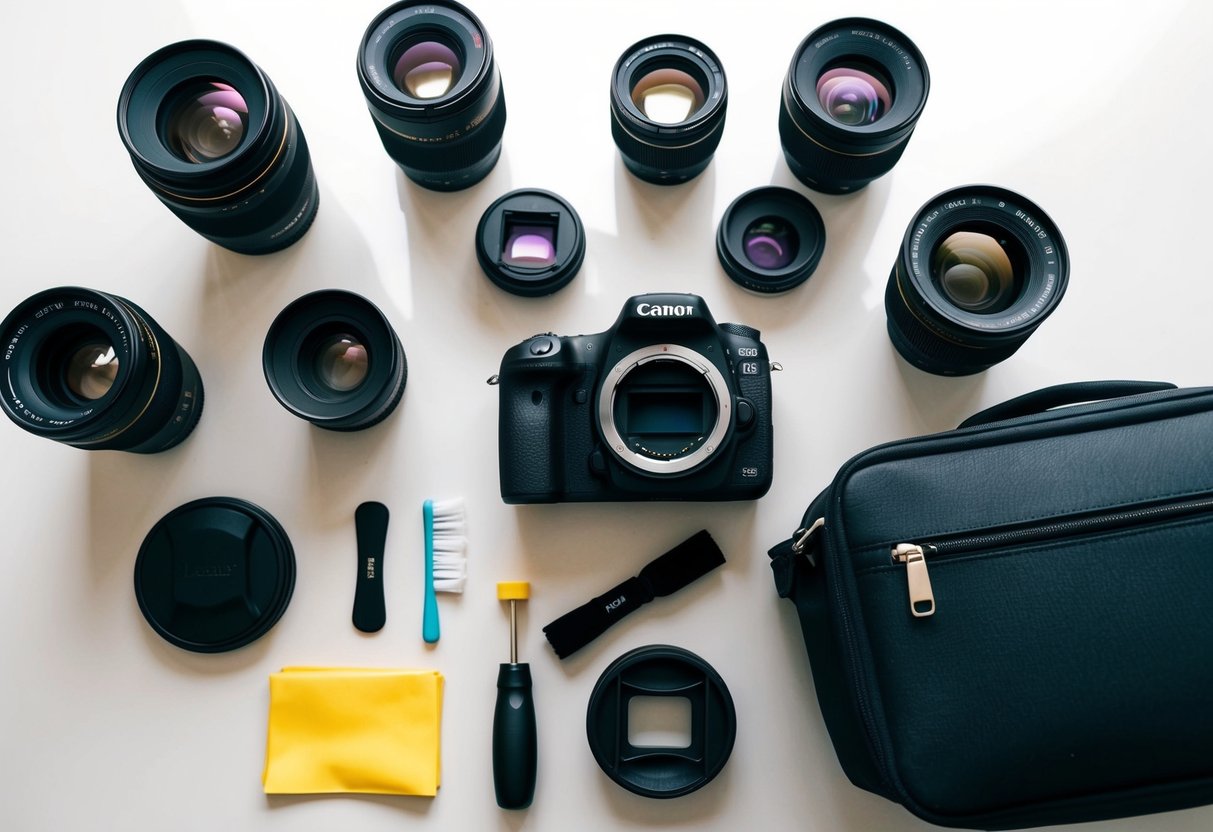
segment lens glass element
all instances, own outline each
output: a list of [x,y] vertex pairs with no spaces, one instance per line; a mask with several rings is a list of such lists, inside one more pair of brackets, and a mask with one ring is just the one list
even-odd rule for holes
[[743,235],[742,242],[746,258],[757,268],[767,270],[777,270],[787,267],[795,258],[799,248],[799,241],[795,229],[788,224],[786,220],[778,217],[764,217],[756,220],[747,227]]
[[167,135],[171,149],[179,156],[187,161],[200,164],[213,161],[228,155],[238,147],[245,133],[249,111],[245,98],[230,85],[219,81],[211,80],[192,86],[179,97],[167,123]]
[[663,124],[677,124],[685,121],[704,105],[706,96],[702,87],[690,74],[673,68],[660,68],[652,71],[641,77],[632,88],[631,97],[637,108],[651,120]]
[[369,358],[367,349],[356,336],[340,332],[329,337],[322,342],[317,351],[315,366],[316,376],[321,383],[337,392],[347,392],[357,388],[367,379],[369,368]]
[[981,313],[996,313],[1007,309],[1018,295],[1016,271],[1006,250],[1006,241],[1001,241],[987,234],[973,231],[959,231],[951,234],[940,243],[932,258],[932,274],[949,301],[964,310]]
[[550,267],[556,260],[555,236],[556,230],[555,226],[512,224],[506,223],[506,239],[500,261],[508,265],[526,267]]
[[855,62],[844,62],[827,70],[817,79],[816,90],[819,103],[830,117],[841,124],[855,126],[870,124],[878,120],[891,108],[893,97],[890,84],[883,80],[874,68]]
[[107,341],[91,341],[77,348],[67,361],[64,374],[67,387],[72,393],[86,400],[93,401],[104,397],[111,389],[119,369],[119,361],[111,344]]
[[407,48],[396,61],[393,71],[393,78],[398,88],[410,95],[420,99],[438,98],[448,92],[459,78],[461,71],[461,63],[457,55],[451,48],[437,41],[422,41]]

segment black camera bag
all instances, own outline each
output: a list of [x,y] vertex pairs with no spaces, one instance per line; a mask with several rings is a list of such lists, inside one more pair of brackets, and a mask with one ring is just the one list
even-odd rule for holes
[[841,765],[853,784],[897,802],[927,821],[946,826],[1006,829],[1143,814],[1213,803],[1213,388],[1181,388],[1150,382],[1090,382],[1043,389],[976,414],[954,431],[885,444],[854,456],[810,505],[795,535],[770,551],[777,593],[795,603],[809,655],[819,704]]

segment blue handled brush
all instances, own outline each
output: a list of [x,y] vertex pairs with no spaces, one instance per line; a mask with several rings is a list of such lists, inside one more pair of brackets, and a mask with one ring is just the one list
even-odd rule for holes
[[425,543],[425,579],[422,635],[426,643],[436,643],[440,636],[440,628],[436,592],[463,593],[467,574],[464,501],[460,498],[441,501],[426,500],[423,505],[423,519]]

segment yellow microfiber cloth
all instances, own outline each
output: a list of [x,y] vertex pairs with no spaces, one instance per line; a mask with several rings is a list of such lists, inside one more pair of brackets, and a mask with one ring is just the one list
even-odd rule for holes
[[270,675],[270,703],[266,758],[263,781],[266,794],[361,793],[435,796],[440,782],[440,729],[444,676],[432,670],[291,667]]

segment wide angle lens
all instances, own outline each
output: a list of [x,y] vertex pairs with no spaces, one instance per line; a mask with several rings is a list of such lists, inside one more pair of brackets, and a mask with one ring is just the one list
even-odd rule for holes
[[220,246],[245,254],[264,254],[280,250],[299,240],[311,225],[317,210],[318,192],[306,141],[293,112],[261,69],[235,48],[215,41],[189,40],[162,48],[141,62],[127,79],[120,96],[117,114],[119,133],[138,173],[157,197],[190,228]]
[[846,18],[829,23],[813,31],[797,48],[783,86],[779,120],[781,142],[789,168],[806,185],[821,192],[839,194],[857,190],[891,170],[902,154],[926,103],[930,83],[928,69],[920,52],[904,34],[882,22],[864,18]]
[[370,24],[360,44],[357,63],[359,81],[385,150],[411,180],[427,189],[450,192],[470,187],[488,175],[499,158],[506,117],[505,99],[491,40],[478,18],[468,8],[450,0],[423,1],[405,0],[386,9]]

